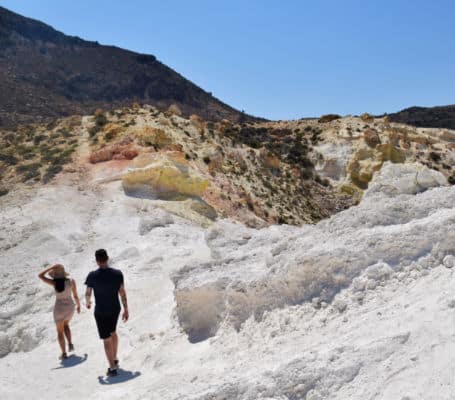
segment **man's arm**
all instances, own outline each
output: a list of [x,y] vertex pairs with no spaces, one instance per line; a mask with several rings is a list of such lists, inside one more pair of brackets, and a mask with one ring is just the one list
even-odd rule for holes
[[128,320],[129,316],[127,300],[126,291],[123,283],[120,287],[119,292],[121,300],[123,307],[123,312],[122,319],[125,323]]
[[91,307],[91,300],[92,288],[87,286],[85,294],[86,305],[87,309],[90,309]]

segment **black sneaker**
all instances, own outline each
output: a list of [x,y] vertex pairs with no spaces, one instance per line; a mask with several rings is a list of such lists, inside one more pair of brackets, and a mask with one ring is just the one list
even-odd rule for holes
[[69,351],[72,352],[74,351],[74,346],[71,342],[68,347],[69,347]]
[[68,358],[68,356],[66,352],[65,352],[61,354],[59,358],[59,359],[63,361],[64,360]]
[[119,361],[120,360],[116,359],[114,361],[116,368],[120,367],[119,366]]
[[108,368],[106,375],[109,377],[113,377],[117,376],[117,371],[116,367],[115,369]]

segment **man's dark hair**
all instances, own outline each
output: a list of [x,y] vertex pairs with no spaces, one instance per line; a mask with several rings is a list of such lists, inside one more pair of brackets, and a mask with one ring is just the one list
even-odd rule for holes
[[108,259],[108,255],[106,250],[104,249],[98,249],[97,251],[96,249],[95,255],[96,261],[101,262],[106,262]]

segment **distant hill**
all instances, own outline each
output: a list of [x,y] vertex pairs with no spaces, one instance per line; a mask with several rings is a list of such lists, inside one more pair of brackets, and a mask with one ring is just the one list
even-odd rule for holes
[[411,107],[396,113],[389,114],[390,119],[395,122],[398,122],[419,127],[427,127],[455,129],[455,105],[447,105],[449,106],[426,107]]
[[236,121],[247,116],[220,101],[157,60],[153,55],[140,54],[111,46],[107,46],[66,35],[41,22],[21,16],[0,6],[0,126],[11,127],[21,123],[43,121],[50,117],[56,117],[93,112],[97,108],[106,108],[130,104],[134,102],[147,103],[163,109],[176,103],[185,116],[194,113],[210,120],[219,120],[225,118]]

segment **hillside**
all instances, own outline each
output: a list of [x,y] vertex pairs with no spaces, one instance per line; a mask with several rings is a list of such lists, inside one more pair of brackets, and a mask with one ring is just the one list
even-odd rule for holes
[[41,22],[18,15],[0,6],[0,126],[12,127],[20,123],[43,121],[50,118],[94,112],[96,108],[110,108],[123,105],[130,105],[134,102],[151,104],[163,109],[173,104],[177,105],[185,115],[197,114],[207,119],[218,120],[225,118],[235,121],[247,116],[218,100],[157,60],[155,56],[136,53],[111,46],[105,46],[66,35]]
[[416,128],[365,115],[360,118],[351,117],[331,119],[244,123],[237,124],[224,120],[220,122],[207,121],[195,115],[186,118],[177,112],[163,111],[151,106],[135,106],[105,111],[99,110],[92,115],[67,117],[48,124],[32,124],[13,130],[0,130],[0,195],[24,186],[31,188],[42,185],[52,185],[61,172],[75,174],[82,167],[96,181],[120,181],[126,195],[158,201],[168,210],[206,225],[219,218],[232,218],[253,227],[261,227],[271,224],[299,225],[318,222],[359,202],[374,174],[387,162],[405,164],[417,162],[441,173],[451,184],[455,184],[455,131],[430,128]]
[[455,105],[447,105],[449,106],[426,107],[411,107],[398,112],[390,114],[389,116],[392,121],[411,125],[421,127],[445,128],[455,130]]

